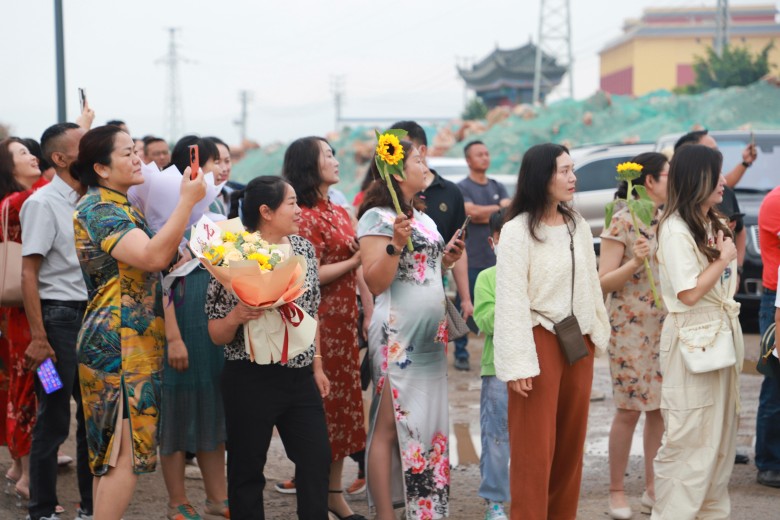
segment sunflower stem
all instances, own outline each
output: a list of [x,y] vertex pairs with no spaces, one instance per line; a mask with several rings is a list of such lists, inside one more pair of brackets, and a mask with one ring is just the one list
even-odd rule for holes
[[[663,309],[662,304],[655,283],[654,277],[647,257],[643,261],[648,280],[650,284],[655,306],[659,309]],[[631,206],[627,204],[630,215],[633,223],[635,234],[637,238],[641,237],[639,230],[638,220]],[[628,197],[632,196],[633,187],[631,180],[628,180],[627,201],[628,203]]]
[[[391,181],[391,175],[387,168],[385,164],[381,164],[384,171],[384,177],[394,205],[396,211],[398,215],[403,215],[397,196]],[[412,242],[410,236],[407,240],[407,247],[410,252],[414,250]]]

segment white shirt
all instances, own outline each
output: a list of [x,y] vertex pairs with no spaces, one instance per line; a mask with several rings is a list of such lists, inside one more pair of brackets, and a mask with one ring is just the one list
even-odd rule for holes
[[87,291],[75,248],[73,216],[79,198],[77,193],[56,174],[52,181],[29,197],[22,207],[20,215],[22,231],[22,256],[39,255],[43,256],[38,278],[40,298],[65,301],[87,301]]
[[[537,234],[543,241],[535,241],[528,230],[527,214],[523,213],[508,222],[502,228],[499,253],[497,260],[495,323],[494,332],[494,355],[496,375],[502,382],[538,376],[540,371],[532,329],[538,324],[552,332],[554,324],[569,316],[572,310],[571,289],[572,265],[569,234],[566,225],[554,226],[540,225]],[[576,261],[573,310],[584,335],[589,335],[599,355],[605,351],[610,337],[610,325],[597,272],[595,255],[589,224],[578,214],[573,238]]]

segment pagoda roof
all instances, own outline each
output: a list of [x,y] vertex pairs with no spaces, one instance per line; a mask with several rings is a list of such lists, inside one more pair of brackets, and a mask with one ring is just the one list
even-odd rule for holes
[[[514,87],[526,87],[533,82],[537,47],[530,42],[522,47],[511,49],[502,49],[496,48],[493,52],[470,68],[465,69],[458,67],[458,72],[471,90],[482,91],[505,86]],[[542,67],[545,77],[556,85],[567,70],[565,66],[558,65],[555,58],[543,52],[542,57]]]

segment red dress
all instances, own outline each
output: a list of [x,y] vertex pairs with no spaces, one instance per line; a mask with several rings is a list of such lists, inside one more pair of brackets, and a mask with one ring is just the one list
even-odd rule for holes
[[[12,458],[16,459],[28,455],[31,447],[32,431],[36,419],[37,405],[34,388],[34,372],[24,369],[24,353],[31,340],[30,328],[23,307],[0,307],[0,356],[3,360],[0,364],[0,405],[8,409],[5,421],[0,428],[0,444],[7,443]],[[0,204],[0,209],[8,202],[9,206],[8,227],[8,239],[21,243],[21,228],[19,215],[23,204],[36,190],[49,182],[42,178],[29,190],[9,194]],[[7,240],[2,235],[2,227],[0,227],[0,240]],[[0,219],[3,214],[0,210]]]
[[[358,311],[356,297],[356,273],[352,270],[329,284],[321,286],[322,298],[318,313],[320,324],[320,339],[324,371],[331,384],[330,394],[324,401],[333,461],[339,460],[365,448],[366,437],[359,369],[359,355],[357,341],[357,325]],[[299,233],[313,244],[321,266],[348,260],[353,255],[348,246],[356,235],[346,209],[320,199],[313,208],[302,208],[302,221]]]

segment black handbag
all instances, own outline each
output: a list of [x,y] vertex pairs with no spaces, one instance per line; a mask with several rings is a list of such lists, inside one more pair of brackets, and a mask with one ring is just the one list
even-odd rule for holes
[[776,325],[773,321],[762,336],[760,342],[760,355],[756,367],[757,371],[767,377],[780,378],[780,360],[774,356],[773,352],[776,342],[775,332],[776,334]]

